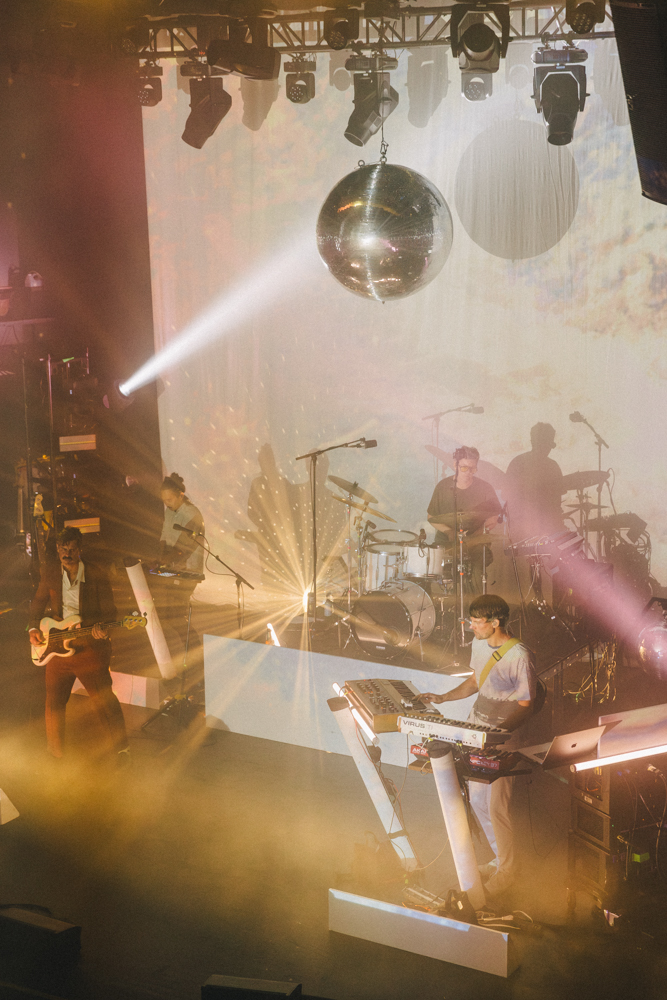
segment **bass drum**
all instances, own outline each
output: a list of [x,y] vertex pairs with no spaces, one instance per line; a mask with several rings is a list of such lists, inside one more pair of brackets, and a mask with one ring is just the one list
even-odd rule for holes
[[434,630],[436,623],[435,607],[427,591],[416,583],[406,580],[392,581],[384,588],[361,595],[351,609],[356,620],[352,625],[353,634],[360,647],[371,656],[396,657],[402,655],[413,643],[426,640]]

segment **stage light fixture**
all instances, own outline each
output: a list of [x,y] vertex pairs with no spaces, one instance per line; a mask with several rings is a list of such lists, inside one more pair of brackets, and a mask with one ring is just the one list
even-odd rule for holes
[[232,102],[231,95],[224,90],[223,81],[220,77],[212,77],[208,76],[201,79],[194,78],[190,79],[190,111],[182,137],[183,141],[195,148],[201,149],[205,143],[214,133],[222,120],[231,108]]
[[161,77],[164,73],[162,68],[153,63],[148,63],[140,67],[138,77],[139,84],[138,91],[138,97],[140,105],[147,107],[153,107],[160,103],[162,99],[162,84]]
[[559,49],[542,46],[531,56],[534,64],[533,87],[533,97],[538,113],[542,113],[547,126],[548,143],[555,145],[565,145],[572,141],[578,113],[584,110],[586,97],[586,70],[583,64],[588,56],[587,52],[571,44]]
[[359,10],[350,9],[325,15],[323,36],[329,48],[338,51],[345,49],[355,40],[359,38]]
[[[489,3],[485,4],[455,4],[450,15],[450,37],[452,53],[458,60],[461,73],[461,93],[470,102],[482,101],[493,95],[493,74],[499,70],[500,59],[506,57],[510,35],[509,6],[505,3]],[[501,28],[500,39],[485,20],[485,14],[492,15]]]
[[358,146],[363,146],[381,127],[383,123],[396,108],[399,101],[398,92],[391,86],[389,70],[396,69],[398,65],[398,59],[381,55],[372,57],[358,56],[349,57],[345,64],[346,69],[354,74],[354,108],[344,134],[348,141]]
[[492,74],[498,71],[500,63],[500,43],[492,29],[485,23],[478,22],[470,25],[461,36],[460,45],[459,64],[461,71],[461,86],[463,97],[472,102],[481,101],[493,95]]
[[307,104],[315,95],[315,78],[316,60],[297,59],[285,64],[286,76],[286,93],[289,100],[296,104]]
[[593,30],[595,23],[602,23],[605,19],[605,0],[566,0],[566,21],[576,34],[588,34]]
[[[209,45],[206,54],[208,64],[253,80],[278,80],[281,63],[281,53],[268,45],[268,24],[260,18],[253,18],[248,21],[250,26],[230,24],[228,39],[213,39]],[[247,41],[249,30],[251,39]]]

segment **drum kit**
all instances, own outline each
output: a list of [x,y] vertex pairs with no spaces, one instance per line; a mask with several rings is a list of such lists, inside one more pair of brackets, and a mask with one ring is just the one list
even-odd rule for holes
[[[459,535],[462,543],[457,561],[453,545],[447,549],[426,540],[426,532],[387,527],[378,529],[369,516],[396,523],[394,519],[377,508],[378,499],[355,483],[330,475],[327,479],[340,489],[345,496],[329,495],[347,506],[349,525],[347,544],[348,583],[347,598],[347,615],[338,615],[347,620],[356,642],[367,653],[392,659],[404,654],[409,647],[419,646],[423,658],[422,644],[438,629],[447,637],[454,634],[456,627],[456,572],[464,588],[472,575],[470,553],[480,545],[489,542],[488,536],[468,539],[466,533],[472,525],[469,514],[461,511],[458,516]],[[353,587],[353,564],[357,565]]]

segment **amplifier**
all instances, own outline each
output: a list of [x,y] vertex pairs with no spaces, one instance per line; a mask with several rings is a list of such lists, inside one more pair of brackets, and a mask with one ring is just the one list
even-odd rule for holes
[[581,889],[589,892],[599,899],[617,894],[622,883],[625,871],[625,851],[621,854],[609,852],[570,832],[568,846],[568,889],[577,891]]
[[575,798],[571,798],[571,828],[572,832],[585,838],[607,851],[615,850],[618,846],[616,838],[617,829],[609,815],[597,809],[591,807]]

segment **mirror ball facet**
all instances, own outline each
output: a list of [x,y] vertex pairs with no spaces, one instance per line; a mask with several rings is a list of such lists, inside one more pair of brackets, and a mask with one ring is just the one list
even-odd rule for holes
[[405,297],[425,287],[441,270],[451,250],[453,235],[452,217],[445,200],[433,184],[417,172],[401,166],[379,163],[362,166],[342,179],[331,191],[320,211],[317,226],[317,240],[320,256],[333,276],[346,288],[361,296],[382,301]]

